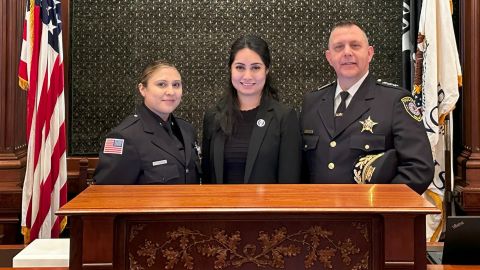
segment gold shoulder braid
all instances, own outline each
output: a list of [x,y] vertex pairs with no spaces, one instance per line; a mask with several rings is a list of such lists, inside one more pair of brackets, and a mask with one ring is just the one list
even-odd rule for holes
[[355,164],[354,173],[354,180],[359,184],[365,184],[366,182],[370,182],[371,179],[374,172],[376,168],[372,166],[373,162],[384,155],[385,153],[384,152],[377,154],[367,155],[359,159],[359,161]]

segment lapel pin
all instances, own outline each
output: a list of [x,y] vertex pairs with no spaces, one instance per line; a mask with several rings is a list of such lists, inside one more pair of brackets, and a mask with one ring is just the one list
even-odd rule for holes
[[373,135],[373,127],[379,123],[373,121],[369,115],[368,118],[362,121],[358,121],[362,124],[362,128],[361,132],[368,131],[372,133]]
[[265,126],[265,120],[263,119],[258,119],[257,122],[257,126],[261,127]]

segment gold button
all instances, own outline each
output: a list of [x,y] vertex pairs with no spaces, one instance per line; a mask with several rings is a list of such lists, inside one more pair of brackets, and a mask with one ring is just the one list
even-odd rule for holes
[[329,169],[333,170],[335,167],[334,163],[329,163],[328,166]]
[[365,146],[366,151],[367,150],[371,147],[367,144]]
[[333,147],[331,148],[336,147],[336,142],[335,141],[331,141],[330,143],[330,147]]

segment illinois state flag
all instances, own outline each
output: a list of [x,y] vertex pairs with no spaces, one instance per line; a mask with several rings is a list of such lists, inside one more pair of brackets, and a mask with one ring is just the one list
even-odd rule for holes
[[445,179],[445,131],[444,118],[454,109],[459,96],[459,88],[462,82],[460,63],[456,43],[451,13],[451,0],[423,0],[418,35],[418,49],[416,53],[416,60],[414,88],[414,95],[418,107],[422,108],[423,114],[423,121],[430,142],[435,164],[435,175],[432,183],[424,195],[429,200],[442,209],[442,215],[427,215],[427,241],[437,241],[443,228],[444,220],[444,209],[443,200],[445,189],[445,183],[450,180]]
[[54,213],[67,201],[67,187],[65,117],[63,52],[62,45],[62,26],[59,0],[27,0],[24,24],[23,39],[19,69],[19,83],[22,88],[27,91],[27,138],[28,144],[26,172],[23,187],[22,214],[22,232],[27,243],[37,238],[45,238],[58,237],[66,223],[66,219],[57,217]]

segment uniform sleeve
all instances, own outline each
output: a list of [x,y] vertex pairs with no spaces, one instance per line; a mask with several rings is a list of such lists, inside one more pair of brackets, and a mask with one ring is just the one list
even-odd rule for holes
[[[118,132],[112,131],[114,132],[109,133],[99,154],[99,162],[95,171],[93,178],[96,184],[103,185],[112,185],[116,184],[121,185],[135,184],[139,176],[141,167],[138,153],[132,141],[124,137]],[[121,154],[105,153],[105,143],[108,138],[123,140],[122,152]]]
[[281,125],[281,138],[279,156],[278,179],[279,183],[300,183],[301,159],[301,145],[300,124],[295,110],[291,109],[286,116],[285,116]]
[[394,138],[394,146],[397,152],[398,164],[397,174],[392,181],[392,183],[401,183],[406,184],[418,193],[421,194],[426,190],[433,179],[434,171],[434,166],[432,154],[429,142],[424,127],[411,97],[407,96],[403,96],[396,101],[393,110],[393,119],[392,130]]
[[202,148],[201,146],[202,153],[201,166],[203,175],[202,179],[202,183],[212,183],[212,177],[211,166],[210,153],[211,133],[210,129],[212,128],[213,115],[207,112],[204,116],[203,122],[202,141]]

